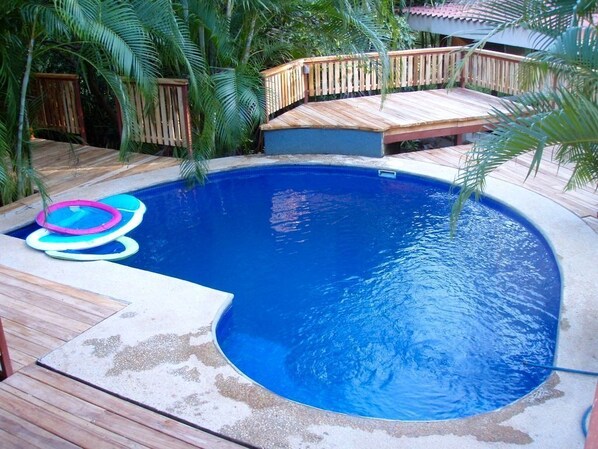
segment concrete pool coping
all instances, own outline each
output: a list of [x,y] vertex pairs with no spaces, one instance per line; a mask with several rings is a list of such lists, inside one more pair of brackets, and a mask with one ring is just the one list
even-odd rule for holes
[[[231,300],[232,295],[168,277],[105,262],[78,264],[54,260],[26,247],[21,240],[1,235],[0,264],[82,289],[104,294],[128,303],[128,307],[41,359],[43,364],[123,397],[177,417],[217,433],[261,447],[343,447],[476,448],[524,446],[538,448],[583,447],[580,419],[593,400],[596,378],[562,373],[552,375],[549,380],[528,396],[500,410],[469,418],[439,422],[398,422],[359,418],[322,411],[291,402],[271,393],[240,375],[221,355],[213,342],[211,325],[218,311]],[[598,371],[596,284],[598,269],[595,265],[598,236],[582,219],[550,200],[521,187],[488,178],[487,194],[511,206],[539,227],[552,245],[560,265],[563,278],[563,297],[556,365]],[[210,162],[210,171],[274,164],[323,164],[367,167],[413,173],[451,182],[455,176],[455,169],[405,159],[310,155],[306,156],[259,156],[218,159]],[[78,196],[93,199],[174,180],[179,176],[178,166],[101,184],[80,190]],[[0,231],[5,232],[33,220],[39,208],[13,210],[0,218]],[[70,199],[58,195],[53,200]]]

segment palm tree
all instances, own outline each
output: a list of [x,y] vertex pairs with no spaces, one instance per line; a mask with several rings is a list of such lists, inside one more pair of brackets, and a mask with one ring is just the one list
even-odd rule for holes
[[[530,91],[518,97],[517,101],[505,103],[507,113],[494,112],[497,123],[493,131],[475,143],[457,177],[456,182],[461,189],[453,208],[453,228],[466,200],[473,194],[478,198],[484,187],[486,176],[503,163],[521,154],[533,151],[534,156],[527,176],[537,172],[545,149],[554,147],[554,158],[560,164],[573,164],[573,173],[565,189],[598,182],[598,33],[595,15],[598,11],[598,0],[546,2],[542,0],[530,0],[523,2],[516,0],[485,0],[480,2],[471,2],[471,15],[490,24],[490,35],[515,26],[526,28],[538,32],[541,49],[529,55],[522,65],[521,78],[522,88]],[[484,45],[485,39],[473,47]]]

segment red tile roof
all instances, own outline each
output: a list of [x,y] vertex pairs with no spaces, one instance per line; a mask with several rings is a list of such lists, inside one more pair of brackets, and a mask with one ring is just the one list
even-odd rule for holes
[[452,3],[448,2],[439,6],[419,6],[411,7],[406,9],[407,14],[421,16],[437,18],[443,18],[463,20],[478,21],[479,19],[471,18],[468,10],[468,6],[464,4]]
[[[405,12],[409,15],[437,18],[439,18],[463,20],[475,22],[484,21],[471,16],[475,16],[471,9],[471,5],[460,3],[455,3],[448,1],[442,5],[436,6],[424,5],[426,6],[417,6],[406,8]],[[593,14],[593,23],[598,22],[598,14]],[[589,25],[590,23],[586,21],[583,23]]]

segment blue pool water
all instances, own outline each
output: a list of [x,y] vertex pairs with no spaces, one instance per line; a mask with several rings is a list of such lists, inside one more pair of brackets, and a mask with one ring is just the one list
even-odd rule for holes
[[526,363],[551,365],[554,357],[560,301],[560,275],[555,259],[545,240],[525,220],[492,200],[467,205],[455,239],[450,239],[448,227],[451,201],[448,185],[399,173],[396,179],[380,178],[376,170],[332,167],[281,166],[233,171],[211,175],[208,184],[189,190],[181,183],[163,185],[134,193],[149,207],[143,224],[129,235],[140,242],[140,252],[122,263],[235,293],[235,298],[217,325],[217,340],[223,352],[236,367],[259,384],[289,399],[324,409],[361,416],[405,420],[437,420],[468,416],[500,408],[527,394],[545,380],[549,372]]

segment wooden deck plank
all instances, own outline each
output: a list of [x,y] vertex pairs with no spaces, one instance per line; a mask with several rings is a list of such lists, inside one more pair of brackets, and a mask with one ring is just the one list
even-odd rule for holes
[[53,349],[63,344],[124,307],[123,303],[112,300],[104,296],[82,291],[2,266],[0,266],[0,314],[5,325],[11,358],[14,362],[20,365],[31,363]]
[[[0,427],[0,440],[2,443],[2,449],[21,449],[27,445],[33,447],[27,443],[23,440],[5,431]],[[0,426],[3,424],[0,420]]]
[[[0,296],[0,316],[20,323],[35,330],[52,335],[60,339],[64,342],[68,341],[80,334],[83,330],[78,331],[67,328],[72,322],[65,322],[61,321],[59,315],[52,316],[48,314],[41,313],[38,315],[34,312],[40,312],[40,310],[23,309],[18,303],[16,306],[8,304],[6,297]],[[47,321],[49,317],[51,321]]]
[[35,357],[20,351],[16,347],[13,351],[11,339],[7,336],[7,344],[9,348],[10,354],[11,362],[13,366],[13,371],[17,371],[23,367],[35,362],[38,359]]
[[186,443],[195,447],[218,448],[235,448],[242,447],[237,444],[200,431],[198,432],[186,425],[162,416],[143,408],[121,400],[111,395],[101,392],[87,385],[65,378],[61,375],[37,366],[30,366],[18,373],[55,388],[64,393],[83,400],[88,403],[103,409],[112,411],[138,424],[143,425],[155,431]]
[[0,408],[13,413],[17,416],[76,445],[101,449],[143,447],[111,432],[107,432],[100,428],[75,416],[64,412],[57,407],[43,402],[26,393],[20,391],[3,382],[0,386]]
[[75,449],[77,446],[57,436],[50,432],[35,425],[20,417],[0,408],[0,427],[8,434],[18,436],[18,440],[15,447],[23,448],[28,447],[62,449]]
[[[527,177],[532,156],[531,154],[521,155],[497,168],[490,176],[514,184],[519,185],[553,200],[582,218],[596,218],[598,214],[598,193],[594,187],[589,185],[572,191],[565,191],[565,186],[572,172],[572,168],[568,166],[560,166],[554,162],[551,150],[545,152],[538,172]],[[465,155],[472,145],[463,145],[430,150],[399,154],[390,157],[408,159],[432,163],[458,169],[465,162]]]
[[97,323],[98,315],[92,314],[82,309],[73,306],[72,301],[63,301],[50,297],[44,293],[32,291],[15,285],[10,285],[0,282],[0,294],[7,298],[6,304],[20,304],[24,306],[31,305],[34,310],[40,309],[52,315],[59,315],[61,319],[68,318],[82,324],[78,325],[83,330],[87,329],[86,325],[92,325]]
[[123,303],[108,297],[78,289],[54,282],[22,272],[13,270],[4,266],[0,265],[0,282],[14,285],[25,286],[32,291],[45,292],[48,296],[64,302],[72,303],[78,307],[84,309],[101,317],[105,317],[110,314],[122,309]]
[[[11,356],[13,351],[19,351],[33,358],[34,360],[38,357],[47,353],[53,349],[52,347],[47,347],[50,345],[41,345],[32,341],[25,336],[12,332],[5,327],[5,334],[10,345]],[[4,319],[3,324],[4,326]]]
[[36,401],[40,401],[50,410],[54,410],[69,416],[75,416],[80,419],[74,421],[80,424],[84,422],[86,426],[92,425],[100,429],[99,433],[104,436],[107,430],[110,434],[116,434],[122,437],[122,442],[128,444],[127,440],[146,447],[163,447],[187,449],[193,446],[179,440],[171,438],[159,432],[147,432],[145,425],[131,420],[127,417],[64,392],[60,389],[23,375],[9,377],[4,383],[24,394],[33,397]]
[[451,90],[441,89],[388,94],[382,104],[380,96],[369,96],[304,104],[284,113],[262,126],[263,131],[299,128],[329,128],[352,129],[388,133],[395,136],[409,128],[423,129],[427,125],[448,128],[459,124],[485,122],[490,116],[490,112],[493,107],[500,108],[500,100],[490,95],[461,88],[456,88]]
[[63,344],[64,341],[46,333],[40,332],[15,321],[3,317],[2,321],[6,335],[18,335],[19,337],[24,338],[33,343],[38,345],[48,351],[53,349]]
[[[83,185],[93,185],[107,179],[115,179],[120,177],[179,165],[179,161],[174,158],[153,156],[133,153],[127,163],[119,161],[119,152],[111,149],[93,147],[85,145],[71,145],[67,143],[50,141],[36,138],[32,143],[33,153],[33,164],[46,184],[46,188],[50,196],[76,190]],[[3,211],[9,211],[39,202],[39,195],[33,195],[2,208]]]

